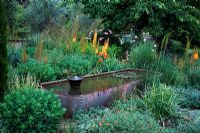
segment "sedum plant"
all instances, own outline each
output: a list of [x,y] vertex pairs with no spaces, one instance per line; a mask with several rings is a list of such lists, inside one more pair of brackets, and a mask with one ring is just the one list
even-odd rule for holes
[[10,94],[5,95],[4,100],[0,105],[0,117],[1,121],[0,125],[0,129],[2,129],[2,132],[56,132],[59,126],[59,124],[64,114],[65,110],[65,109],[61,107],[61,103],[58,99],[57,95],[56,95],[52,93],[41,89],[37,89],[33,87],[28,87],[30,88],[26,88],[14,90],[9,93]]

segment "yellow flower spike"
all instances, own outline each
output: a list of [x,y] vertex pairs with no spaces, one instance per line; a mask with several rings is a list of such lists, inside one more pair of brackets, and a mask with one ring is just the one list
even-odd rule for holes
[[104,42],[104,46],[102,48],[102,52],[103,54],[107,53],[109,42],[109,38]]
[[95,54],[98,54],[98,49],[96,47]]
[[92,47],[95,48],[96,48],[97,38],[97,32],[95,31],[93,38]]
[[98,42],[95,50],[95,54],[98,54],[99,52],[99,40]]

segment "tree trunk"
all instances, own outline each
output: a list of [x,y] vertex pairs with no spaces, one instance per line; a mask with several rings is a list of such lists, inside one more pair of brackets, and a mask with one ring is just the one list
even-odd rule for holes
[[7,89],[8,85],[7,84],[7,71],[8,73],[7,64],[7,49],[6,45],[7,43],[6,26],[7,23],[6,18],[5,5],[4,0],[0,0],[0,100],[2,100],[6,89]]

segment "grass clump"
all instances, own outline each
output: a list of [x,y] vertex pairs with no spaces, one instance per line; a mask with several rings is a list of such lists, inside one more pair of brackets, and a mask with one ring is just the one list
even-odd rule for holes
[[143,97],[143,101],[145,105],[148,110],[149,111],[153,113],[153,114],[157,119],[166,118],[170,117],[175,115],[176,111],[176,107],[177,107],[179,101],[178,99],[178,95],[172,89],[172,88],[162,84],[158,84],[160,85],[154,85],[146,92],[145,93]]
[[143,69],[147,69],[147,70],[151,68],[151,64],[156,60],[156,53],[157,52],[153,51],[153,47],[154,43],[152,42],[141,42],[135,47],[133,47],[130,53],[130,65],[135,68]]

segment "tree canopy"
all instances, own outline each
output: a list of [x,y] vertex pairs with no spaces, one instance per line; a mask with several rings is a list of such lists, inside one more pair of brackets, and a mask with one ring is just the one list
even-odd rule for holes
[[199,0],[147,0],[117,0],[99,1],[95,1],[85,0],[81,2],[85,5],[84,10],[85,13],[89,13],[92,17],[96,17],[101,18],[105,28],[109,28],[118,33],[126,32],[132,30],[139,34],[143,31],[147,31],[156,38],[163,37],[166,33],[173,32],[174,37],[180,38],[186,35],[191,37],[194,41],[200,42],[200,4]]

